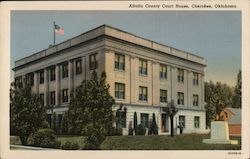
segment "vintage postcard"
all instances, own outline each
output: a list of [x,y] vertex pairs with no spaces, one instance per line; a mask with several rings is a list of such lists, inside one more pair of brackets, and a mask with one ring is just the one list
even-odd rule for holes
[[249,108],[250,56],[249,41],[250,33],[249,1],[117,1],[48,2],[1,2],[0,48],[1,72],[1,136],[0,157],[4,159],[21,158],[83,158],[205,158],[248,159],[250,147],[249,139],[250,129]]

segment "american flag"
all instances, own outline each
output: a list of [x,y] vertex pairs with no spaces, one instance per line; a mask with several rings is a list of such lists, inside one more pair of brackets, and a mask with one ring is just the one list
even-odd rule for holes
[[60,35],[64,35],[64,29],[55,24],[54,26],[55,32],[55,33]]

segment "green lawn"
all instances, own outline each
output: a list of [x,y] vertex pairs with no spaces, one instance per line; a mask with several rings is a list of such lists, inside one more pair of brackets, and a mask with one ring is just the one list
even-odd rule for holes
[[[183,135],[179,135],[172,137],[168,135],[143,136],[108,136],[105,140],[101,145],[101,149],[104,150],[240,150],[241,148],[241,137],[230,137],[230,139],[236,140],[240,141],[238,145],[234,145],[212,144],[205,144],[201,142],[203,141],[201,140],[210,138],[210,136],[208,135],[194,134],[181,134]],[[81,149],[84,145],[84,137],[82,136],[58,136],[58,138],[61,142],[62,144],[66,142],[67,141],[73,141],[78,143]],[[11,143],[15,145],[15,142],[19,143],[16,138],[14,142],[13,139],[15,138],[11,138]]]
[[209,135],[191,134],[186,135],[182,134],[184,135],[179,135],[172,137],[164,135],[148,136],[113,136],[107,137],[105,141],[101,144],[101,149],[110,150],[237,150],[241,149],[241,137],[231,137],[230,139],[238,140],[239,141],[239,145],[234,145],[212,144],[208,144],[202,143],[202,139],[210,138]]

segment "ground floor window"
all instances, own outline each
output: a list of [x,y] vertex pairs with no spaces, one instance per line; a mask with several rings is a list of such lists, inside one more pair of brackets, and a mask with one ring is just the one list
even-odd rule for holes
[[200,128],[200,117],[199,116],[195,116],[194,119],[194,127],[196,128]]
[[180,126],[184,128],[185,128],[185,116],[179,116],[179,126]]
[[116,114],[117,119],[116,123],[116,127],[121,128],[126,128],[126,112],[120,112]]
[[147,128],[148,128],[149,122],[149,115],[145,113],[141,113],[141,124],[142,124]]

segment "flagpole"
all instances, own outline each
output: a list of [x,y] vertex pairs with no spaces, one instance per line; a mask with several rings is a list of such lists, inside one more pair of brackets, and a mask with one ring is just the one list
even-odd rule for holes
[[55,45],[55,22],[54,20],[53,27],[53,36],[54,34],[53,39],[53,45]]

